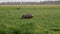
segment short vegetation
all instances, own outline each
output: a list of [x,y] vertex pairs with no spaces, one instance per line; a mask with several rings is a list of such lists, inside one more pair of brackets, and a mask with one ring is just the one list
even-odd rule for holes
[[[31,6],[27,5],[29,6],[0,6],[0,34],[60,34],[60,6]],[[29,19],[21,19],[22,15],[27,13],[31,13],[33,16],[33,18]]]

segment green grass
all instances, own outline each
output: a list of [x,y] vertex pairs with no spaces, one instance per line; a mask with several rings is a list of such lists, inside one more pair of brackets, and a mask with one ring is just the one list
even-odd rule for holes
[[[59,28],[60,30],[60,6],[31,6],[27,5],[29,6],[0,6],[0,34],[60,34],[60,31],[54,32],[56,31],[50,30],[54,28]],[[23,14],[27,14],[25,13],[29,13],[33,14],[33,18],[31,19],[23,19],[22,21],[21,17]],[[16,9],[19,8],[21,9]]]

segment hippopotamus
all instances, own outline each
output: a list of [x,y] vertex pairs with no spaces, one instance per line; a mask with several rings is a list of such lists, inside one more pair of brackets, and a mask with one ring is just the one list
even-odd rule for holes
[[33,15],[31,14],[25,14],[23,15],[22,15],[21,19],[28,19],[33,18]]

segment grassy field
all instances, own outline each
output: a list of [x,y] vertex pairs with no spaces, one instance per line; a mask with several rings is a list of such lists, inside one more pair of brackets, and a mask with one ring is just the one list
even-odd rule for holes
[[[8,6],[4,5],[6,6],[0,6],[0,34],[60,34],[60,6],[39,6],[35,5],[37,6],[33,6],[31,5],[32,6],[29,5],[25,6],[27,5],[23,6],[24,5],[20,6]],[[33,14],[33,18],[31,19],[21,19],[21,17],[23,14],[27,14],[25,13],[29,13]],[[17,9],[18,8],[20,9]]]

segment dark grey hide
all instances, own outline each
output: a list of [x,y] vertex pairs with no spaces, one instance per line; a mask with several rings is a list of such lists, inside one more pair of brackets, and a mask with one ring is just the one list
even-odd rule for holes
[[26,15],[22,15],[21,19],[28,19],[33,18],[33,15],[31,14],[24,14]]

